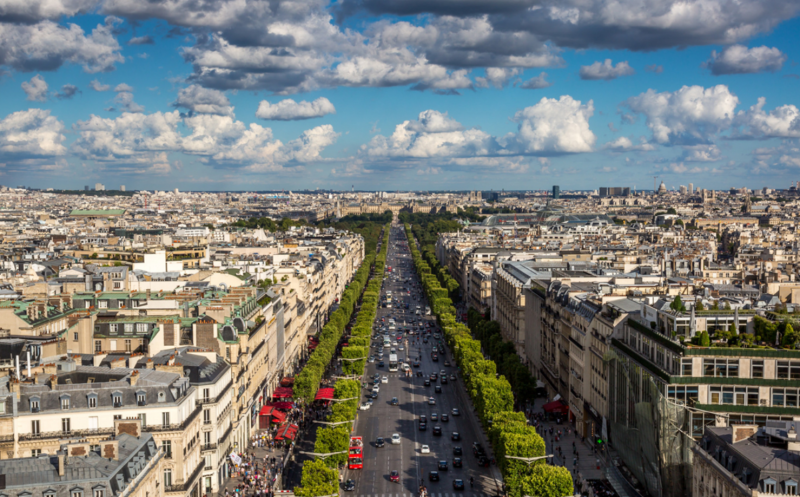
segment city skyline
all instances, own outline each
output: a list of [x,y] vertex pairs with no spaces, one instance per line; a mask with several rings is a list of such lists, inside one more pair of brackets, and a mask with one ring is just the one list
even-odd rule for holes
[[79,190],[99,182],[108,188],[240,191],[324,189],[397,190],[548,190],[556,183],[566,190],[593,190],[610,183],[648,191],[655,175],[671,190],[691,182],[700,188],[787,188],[800,178],[800,112],[796,94],[798,51],[793,42],[800,27],[798,2],[741,2],[733,7],[723,0],[672,1],[653,6],[606,1],[557,3],[514,0],[499,2],[375,2],[370,0],[243,2],[239,1],[144,3],[129,0],[11,1],[0,8],[0,87],[6,96],[0,103],[0,185]]

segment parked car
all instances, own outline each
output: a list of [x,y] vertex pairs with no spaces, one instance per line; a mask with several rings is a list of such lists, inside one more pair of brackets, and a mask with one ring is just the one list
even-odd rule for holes
[[376,448],[383,448],[385,445],[385,441],[383,437],[377,437],[375,444]]

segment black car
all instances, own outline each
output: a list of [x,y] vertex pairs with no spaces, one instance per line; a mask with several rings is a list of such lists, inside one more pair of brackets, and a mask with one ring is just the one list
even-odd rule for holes
[[459,468],[463,467],[463,462],[461,458],[459,457],[454,457],[453,462],[453,467],[455,468]]
[[438,469],[441,471],[447,471],[448,469],[448,464],[446,460],[440,460],[438,463]]
[[427,379],[424,382],[424,386],[431,386],[431,381]]
[[373,399],[377,399],[378,397],[378,392],[372,392],[370,395],[371,398]]
[[384,447],[385,445],[385,441],[383,437],[378,437],[375,442],[375,447],[380,448]]
[[431,416],[431,421],[435,422],[438,421],[438,414],[436,413],[432,413]]
[[436,385],[435,388],[435,393],[441,393],[442,391],[442,389],[440,385]]
[[453,482],[453,486],[454,490],[464,490],[464,484],[463,480],[459,479],[454,479]]
[[438,378],[438,374],[436,373],[432,373],[430,376],[430,380],[432,381],[436,381]]
[[439,476],[438,471],[432,471],[430,472],[429,473],[429,480],[432,481],[439,481]]
[[420,423],[419,426],[419,431],[426,431],[427,427],[426,423]]
[[420,367],[420,365],[419,361],[415,361],[413,364],[413,367]]
[[453,448],[453,452],[454,456],[461,456],[463,455],[463,451],[461,447],[459,446],[454,446]]
[[478,462],[479,466],[484,467],[489,467],[490,463],[488,458],[484,456],[480,456],[482,457],[479,457]]
[[473,442],[473,453],[476,457],[480,453],[485,453],[484,449],[483,448],[479,443],[475,442],[474,444]]
[[344,490],[347,491],[353,491],[355,488],[355,481],[352,479],[348,479],[344,484]]
[[442,435],[442,431],[440,426],[436,425],[438,426],[434,426],[433,431],[433,435],[440,436]]
[[444,376],[444,374],[441,378],[441,384],[443,385],[448,383],[448,381],[447,376]]
[[449,421],[449,417],[447,413],[443,413],[440,418],[442,422],[447,422]]
[[383,360],[382,360],[377,363],[377,367],[384,367],[385,364]]
[[425,415],[421,415],[419,418],[419,422],[422,423],[427,423],[427,416]]
[[392,406],[398,406],[399,404],[399,402],[397,398],[395,397],[393,397],[390,402]]
[[438,362],[438,355],[434,354],[432,356],[432,361],[434,362]]
[[451,439],[451,440],[456,441],[460,441],[460,434],[457,432],[452,432]]

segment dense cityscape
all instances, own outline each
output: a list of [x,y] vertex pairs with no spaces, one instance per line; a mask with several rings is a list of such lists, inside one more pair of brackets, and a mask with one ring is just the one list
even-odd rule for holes
[[426,192],[257,192],[105,191],[100,185],[73,192],[2,187],[0,198],[3,240],[0,282],[0,468],[6,492],[77,496],[79,490],[102,495],[186,496],[278,493],[310,497],[349,493],[366,496],[392,495],[564,496],[573,494],[635,496],[791,494],[800,476],[796,427],[800,373],[800,290],[796,230],[800,199],[796,184],[784,189],[668,190],[662,185],[653,192],[606,186],[593,190]]

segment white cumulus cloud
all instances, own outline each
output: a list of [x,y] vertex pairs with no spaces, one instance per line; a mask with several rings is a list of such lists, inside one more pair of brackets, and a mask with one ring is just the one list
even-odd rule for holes
[[204,88],[198,85],[192,85],[179,91],[177,99],[172,106],[188,109],[191,113],[226,115],[232,116],[234,109],[230,104],[229,100],[223,92],[216,90]]
[[102,92],[110,90],[110,85],[101,83],[97,80],[92,80],[89,85],[91,89],[98,92]]
[[50,114],[50,110],[34,109],[30,109],[13,113],[0,120],[0,153],[11,156],[34,157],[50,157],[63,155],[67,150],[63,144],[65,139],[63,123]]
[[739,74],[765,72],[774,72],[780,70],[787,59],[786,55],[777,48],[764,46],[749,48],[738,44],[727,47],[721,52],[712,51],[711,57],[704,65],[709,68],[714,75]]
[[579,73],[581,79],[586,80],[612,80],[621,77],[635,74],[635,71],[629,65],[627,61],[620,62],[614,65],[611,59],[606,59],[602,62],[597,61],[590,65],[586,66],[581,66]]
[[740,111],[735,118],[734,125],[744,128],[735,136],[758,138],[800,138],[800,110],[794,105],[789,104],[778,107],[768,112],[763,110],[767,100],[761,96],[756,104],[746,111]]
[[537,76],[532,78],[522,83],[520,87],[524,89],[543,89],[552,86],[553,82],[547,81],[547,72],[542,72]]
[[27,94],[26,99],[30,101],[46,101],[47,99],[48,85],[42,76],[37,74],[29,81],[26,81],[21,84],[22,89]]
[[593,115],[594,109],[592,100],[584,104],[568,95],[555,99],[542,98],[538,103],[517,112],[514,117],[515,121],[519,122],[519,130],[515,139],[523,153],[572,153],[591,152],[597,136],[590,130],[588,119]]
[[265,100],[261,101],[256,112],[256,117],[267,120],[299,120],[316,118],[337,112],[334,106],[326,97],[320,97],[310,102],[306,101],[297,102],[291,99],[285,99],[279,102],[272,104]]

